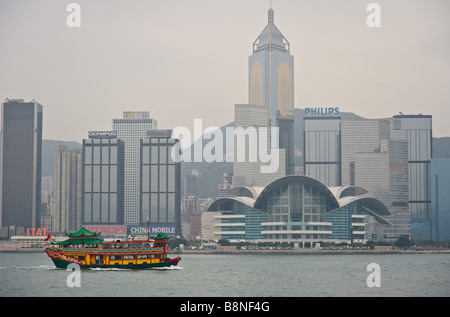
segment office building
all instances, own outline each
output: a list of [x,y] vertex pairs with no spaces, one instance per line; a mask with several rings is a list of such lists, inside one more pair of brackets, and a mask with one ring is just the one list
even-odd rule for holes
[[54,218],[52,231],[62,233],[70,231],[76,231],[81,228],[83,192],[82,189],[82,149],[74,149],[70,150],[65,146],[59,146],[58,150],[55,154],[54,179]]
[[190,174],[185,176],[184,183],[184,197],[190,197],[188,196],[198,197],[198,176],[201,174],[196,170],[191,170]]
[[313,178],[328,186],[341,186],[341,124],[340,117],[330,116],[321,116],[319,117],[304,117],[304,147],[303,151],[304,155],[304,174]]
[[[272,140],[268,117],[268,111],[267,106],[243,104],[237,104],[235,107],[235,118],[234,157],[233,172],[235,184],[254,186],[265,186],[274,180],[286,175],[285,174],[285,149],[279,149],[279,156],[276,157],[277,162],[272,161],[268,163],[261,160],[260,154],[265,152],[270,154],[273,148],[278,148],[277,144],[273,144],[273,140],[276,143],[277,139]],[[262,173],[261,166],[277,163],[278,167],[274,173]],[[266,133],[259,133],[262,131]]]
[[43,106],[34,101],[26,102],[21,99],[8,99],[2,104],[1,113],[0,168],[0,226],[3,237],[8,235],[8,227],[27,228],[35,228],[40,226],[41,190],[41,163],[42,141],[42,128]]
[[398,139],[383,139],[380,143],[380,150],[371,152],[359,152],[355,153],[354,166],[355,184],[366,189],[371,196],[377,198],[388,208],[390,215],[385,217],[391,224],[391,226],[385,226],[382,239],[385,240],[394,241],[401,237],[405,237],[410,238],[410,221],[411,217],[410,213],[408,197],[408,145],[403,131],[398,131]]
[[90,133],[92,138],[83,140],[83,202],[82,225],[105,225],[109,224],[114,225],[120,225],[124,224],[124,174],[125,167],[124,162],[124,142],[116,137],[115,130],[110,133]]
[[113,119],[113,130],[117,132],[117,137],[125,143],[125,176],[124,185],[125,191],[124,195],[125,220],[125,224],[137,224],[140,222],[139,203],[140,191],[139,193],[140,179],[140,140],[146,137],[147,131],[157,128],[157,122],[155,119],[151,119],[148,112],[123,112],[123,119]]
[[355,185],[355,153],[368,153],[378,151],[380,147],[380,120],[376,119],[341,119],[341,185]]
[[450,241],[450,162],[450,158],[431,158],[431,185],[432,227],[431,225],[432,239],[435,241]]
[[432,115],[405,115],[401,114],[393,117],[393,119],[396,123],[396,128],[406,131],[406,135],[409,147],[408,154],[409,184],[409,202],[411,210],[411,229],[412,239],[417,240],[424,240],[432,238],[431,234],[432,230],[431,225],[431,169],[430,167],[432,155]]
[[258,105],[263,105],[268,107],[268,117],[270,126],[279,126],[279,147],[285,150],[284,165],[285,171],[285,175],[290,175],[294,174],[295,167],[294,156],[294,127],[293,120],[294,98],[294,58],[290,53],[290,45],[288,41],[276,26],[274,22],[274,12],[272,8],[268,11],[268,23],[257,39],[253,42],[253,53],[249,58],[249,104]]
[[181,235],[181,216],[180,212],[181,204],[181,163],[172,156],[172,150],[179,141],[171,138],[171,130],[154,130],[148,131],[147,138],[140,139],[140,197],[139,224],[146,224],[149,220],[151,227],[163,227],[168,228],[168,232],[173,232],[177,235]]
[[411,213],[408,196],[409,181],[408,162],[408,154],[409,144],[413,140],[408,140],[406,131],[401,129],[399,120],[395,118],[379,119],[342,119],[336,116],[324,115],[304,117],[304,153],[305,175],[316,179],[329,186],[358,186],[366,189],[371,196],[381,201],[390,210],[390,216],[385,217],[392,226],[383,226],[383,232],[377,233],[382,239],[394,240],[400,237],[411,237]]

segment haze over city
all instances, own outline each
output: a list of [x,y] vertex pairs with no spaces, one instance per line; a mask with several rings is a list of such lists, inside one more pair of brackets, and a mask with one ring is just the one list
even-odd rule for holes
[[[149,111],[151,116],[158,120],[158,128],[192,127],[195,118],[202,118],[204,126],[221,126],[233,121],[234,104],[248,103],[248,58],[252,53],[252,43],[267,22],[268,1],[247,0],[207,1],[196,0],[184,1],[77,1],[81,9],[81,28],[70,28],[66,25],[68,1],[24,1],[0,0],[0,99],[11,98],[34,99],[44,106],[43,139],[82,141],[90,130],[111,130],[112,118],[120,118],[123,111]],[[341,110],[370,118],[388,117],[400,113],[433,115],[433,137],[450,136],[447,124],[450,76],[450,21],[448,17],[450,3],[444,0],[422,1],[377,1],[381,7],[381,28],[369,28],[366,23],[368,1],[315,1],[275,0],[272,4],[275,14],[275,23],[291,43],[291,54],[295,56],[295,108],[339,106]]]

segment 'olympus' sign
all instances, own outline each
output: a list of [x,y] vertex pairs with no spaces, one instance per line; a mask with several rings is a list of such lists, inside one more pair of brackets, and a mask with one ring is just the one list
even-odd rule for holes
[[88,134],[89,138],[94,139],[116,139],[117,137],[117,131],[89,131]]

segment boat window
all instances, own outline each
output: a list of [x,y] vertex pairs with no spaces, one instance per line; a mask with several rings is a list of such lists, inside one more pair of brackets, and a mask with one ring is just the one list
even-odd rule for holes
[[118,249],[122,248],[122,245],[120,244],[116,244],[115,248],[116,247]]

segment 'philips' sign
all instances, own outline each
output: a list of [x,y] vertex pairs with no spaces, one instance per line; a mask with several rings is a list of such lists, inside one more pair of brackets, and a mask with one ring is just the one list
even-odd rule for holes
[[305,108],[305,115],[339,115],[340,111],[339,112],[339,107],[331,107],[325,108],[321,107],[323,108]]

